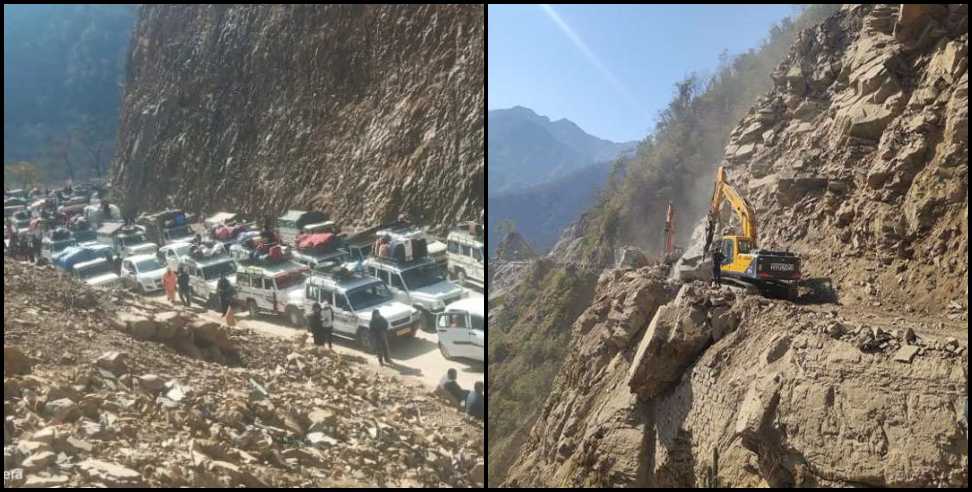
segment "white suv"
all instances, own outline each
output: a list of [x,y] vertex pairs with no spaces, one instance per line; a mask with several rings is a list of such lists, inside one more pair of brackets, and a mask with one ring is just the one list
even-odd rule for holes
[[391,338],[415,336],[419,319],[417,311],[409,306],[395,300],[393,295],[383,283],[376,279],[368,277],[314,274],[307,279],[304,290],[291,294],[287,308],[288,319],[294,326],[305,326],[307,316],[311,313],[313,304],[331,305],[334,312],[334,332],[344,337],[357,340],[359,344],[370,351],[374,351],[369,334],[369,329],[373,311],[377,309],[389,324],[389,334]]
[[163,290],[162,277],[168,269],[160,263],[157,255],[147,255],[131,256],[122,261],[121,270],[120,269],[122,282],[125,286],[143,294],[159,291]]
[[285,261],[281,263],[257,266],[243,266],[238,269],[236,279],[237,298],[246,305],[252,318],[256,318],[262,311],[283,316],[291,294],[304,292],[304,284],[308,268],[292,261]]
[[119,276],[112,271],[111,263],[102,258],[94,260],[75,265],[72,274],[74,278],[93,287],[109,289],[121,287],[121,282]]
[[447,244],[449,269],[450,274],[463,285],[471,284],[481,288],[485,286],[485,277],[483,239],[481,226],[477,225],[477,234],[470,233],[469,224],[455,228],[449,235]]
[[217,307],[217,286],[221,277],[226,276],[231,285],[235,286],[237,264],[229,255],[219,255],[201,259],[191,258],[184,259],[183,266],[188,269],[190,280],[190,287],[192,296],[199,299],[203,299],[206,306]]
[[410,305],[421,312],[427,331],[433,331],[434,315],[445,310],[446,306],[463,298],[466,294],[462,287],[448,280],[445,274],[435,260],[429,257],[408,263],[399,263],[392,259],[372,257],[365,260],[364,264],[367,274],[382,281],[391,291],[397,300]]

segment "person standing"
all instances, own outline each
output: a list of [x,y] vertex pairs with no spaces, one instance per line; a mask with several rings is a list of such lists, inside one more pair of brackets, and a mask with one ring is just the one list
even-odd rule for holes
[[179,295],[184,306],[189,307],[191,306],[191,297],[190,278],[188,271],[185,267],[180,267],[179,273],[177,279]]
[[315,346],[321,346],[325,344],[323,323],[322,318],[322,309],[320,303],[314,303],[312,307],[312,314],[307,319],[308,328],[312,334]]
[[334,315],[332,307],[328,304],[323,307],[321,315],[322,332],[323,336],[323,341],[333,352],[333,331]]
[[718,287],[721,283],[721,268],[724,257],[720,249],[716,249],[713,253],[713,286]]
[[162,283],[163,281],[163,287],[167,298],[170,303],[175,304],[176,302],[176,293],[178,280],[175,272],[170,267],[163,276]]
[[372,343],[381,366],[384,366],[386,362],[390,364],[391,360],[389,354],[387,339],[388,321],[380,314],[379,310],[374,310],[370,324],[370,335]]
[[217,293],[220,304],[220,314],[224,317],[226,317],[232,304],[234,295],[232,286],[224,274],[220,279],[217,285]]

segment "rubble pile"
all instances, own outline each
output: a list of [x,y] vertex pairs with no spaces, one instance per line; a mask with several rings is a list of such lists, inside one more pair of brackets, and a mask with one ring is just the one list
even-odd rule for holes
[[127,294],[97,292],[57,276],[53,270],[28,267],[5,261],[4,345],[5,470],[23,469],[23,480],[4,484],[15,487],[85,486],[106,487],[322,487],[481,486],[485,483],[484,430],[422,389],[373,373],[356,357],[339,355],[298,341],[284,342],[198,320],[192,313],[129,298]]
[[938,329],[927,330],[920,318],[861,316],[850,318],[834,306],[801,306],[698,283],[684,284],[677,293],[650,269],[609,271],[603,275],[593,305],[574,324],[571,350],[519,460],[510,470],[505,486],[666,487],[732,486],[736,487],[875,486],[963,486],[968,484],[967,454],[961,410],[967,396],[968,339],[941,336]]

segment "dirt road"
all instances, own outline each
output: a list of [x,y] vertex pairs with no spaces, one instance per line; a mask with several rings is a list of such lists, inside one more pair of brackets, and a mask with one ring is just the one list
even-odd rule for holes
[[[360,349],[355,342],[336,337],[335,348],[336,352],[363,356],[374,369],[388,375],[398,375],[406,379],[418,381],[430,389],[434,389],[449,368],[456,368],[459,374],[459,384],[465,389],[472,389],[475,382],[485,380],[483,365],[460,361],[450,362],[444,358],[438,348],[436,335],[420,331],[415,339],[409,340],[392,341],[390,349],[395,365],[380,370],[376,357]],[[271,336],[283,338],[306,337],[308,332],[287,326],[283,320],[265,315],[252,320],[247,313],[239,313],[238,318],[238,329],[250,330]],[[202,315],[214,320],[219,320],[218,314],[213,311],[207,311]],[[483,298],[482,293],[469,289],[469,296]],[[164,295],[151,296],[164,303]]]

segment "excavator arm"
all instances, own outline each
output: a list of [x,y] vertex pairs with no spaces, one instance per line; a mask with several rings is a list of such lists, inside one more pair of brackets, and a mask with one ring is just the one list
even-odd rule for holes
[[721,207],[722,201],[727,200],[733,208],[737,215],[742,228],[742,236],[750,241],[754,248],[758,243],[758,234],[755,213],[752,206],[732,187],[726,179],[725,168],[720,166],[717,171],[714,190],[710,208],[710,221],[717,220]]

